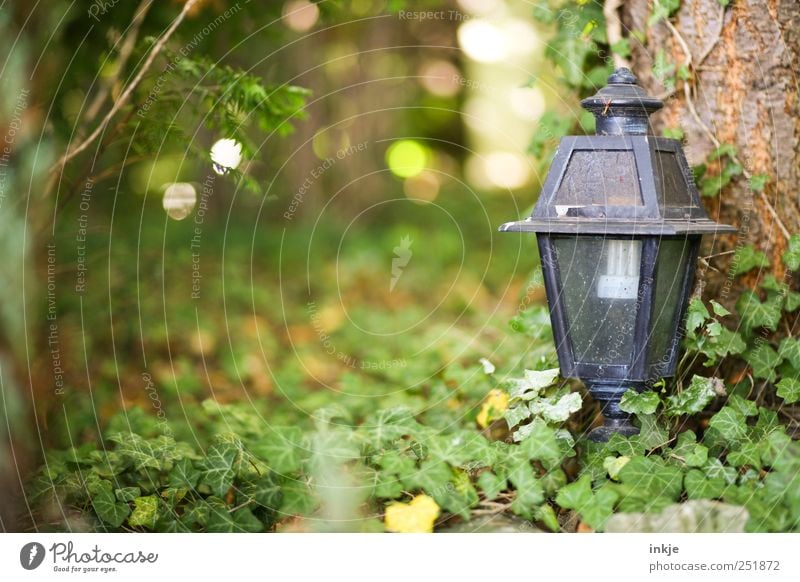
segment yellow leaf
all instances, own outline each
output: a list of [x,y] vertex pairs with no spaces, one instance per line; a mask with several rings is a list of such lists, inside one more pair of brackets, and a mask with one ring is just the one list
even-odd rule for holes
[[385,526],[388,531],[399,533],[429,533],[433,531],[433,525],[440,512],[439,507],[431,497],[423,494],[416,496],[409,504],[397,502],[391,504],[386,508],[385,519]]
[[493,421],[501,418],[508,407],[509,395],[504,391],[497,389],[493,389],[488,394],[476,419],[478,424],[481,428],[485,428]]

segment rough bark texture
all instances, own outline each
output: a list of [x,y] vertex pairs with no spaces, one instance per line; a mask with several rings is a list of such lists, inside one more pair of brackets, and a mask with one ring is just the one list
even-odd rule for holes
[[[770,257],[774,273],[780,278],[784,273],[780,257],[786,247],[785,230],[792,234],[800,232],[798,189],[800,174],[800,108],[798,100],[798,72],[800,68],[800,3],[796,0],[735,0],[724,10],[717,0],[683,0],[680,9],[671,19],[674,29],[662,20],[648,30],[647,22],[652,6],[651,0],[629,0],[622,6],[622,17],[632,48],[632,65],[641,82],[650,92],[664,96],[668,93],[651,72],[658,49],[663,49],[671,62],[678,66],[687,61],[686,48],[691,54],[690,102],[679,79],[675,92],[667,98],[664,110],[653,117],[656,128],[679,127],[685,131],[685,148],[691,164],[702,163],[716,146],[710,134],[719,142],[736,145],[742,165],[749,174],[768,174],[770,178],[763,196],[749,190],[746,177],[740,176],[715,199],[706,199],[710,215],[741,228],[740,233],[705,243],[708,254],[734,249],[737,245],[752,243]],[[711,293],[718,293],[728,278],[729,254],[709,261],[721,272],[709,270],[704,274]],[[636,41],[631,31],[645,32],[647,38],[643,44]],[[742,282],[752,284],[757,275],[754,270]],[[692,102],[697,115],[692,114]],[[770,204],[778,218],[769,209]]]

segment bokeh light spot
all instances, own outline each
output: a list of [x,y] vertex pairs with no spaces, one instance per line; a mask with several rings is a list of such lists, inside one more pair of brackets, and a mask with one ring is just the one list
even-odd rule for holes
[[226,173],[230,170],[238,167],[242,159],[242,146],[237,140],[227,139],[221,139],[214,143],[210,151],[210,155],[213,165],[214,171],[221,175]]
[[176,182],[168,185],[165,190],[162,202],[162,206],[169,217],[175,220],[181,220],[187,217],[195,207],[197,196],[196,191],[193,185],[189,183]]
[[428,149],[417,141],[411,140],[401,140],[392,144],[388,149],[386,155],[386,162],[391,172],[397,176],[403,178],[407,178],[415,176],[421,173],[426,167],[428,160]]
[[317,5],[307,0],[292,0],[284,5],[282,16],[283,21],[288,28],[297,32],[305,32],[311,29],[315,25],[319,18],[319,9]]

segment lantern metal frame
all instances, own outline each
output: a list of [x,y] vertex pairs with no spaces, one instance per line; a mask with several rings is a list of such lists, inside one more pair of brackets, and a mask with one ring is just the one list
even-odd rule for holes
[[[591,440],[607,440],[615,431],[628,435],[638,432],[629,415],[618,408],[622,394],[630,388],[641,391],[652,387],[655,382],[674,375],[685,314],[694,279],[694,271],[702,235],[736,231],[733,227],[715,223],[706,214],[680,143],[676,140],[649,135],[649,114],[663,106],[662,102],[649,96],[637,85],[636,77],[628,69],[618,69],[609,78],[609,84],[594,96],[584,100],[581,105],[595,114],[598,136],[569,136],[562,138],[531,216],[524,220],[503,224],[499,231],[536,233],[555,342],[562,376],[583,379],[593,397],[601,403],[605,424],[590,433]],[[622,364],[595,363],[576,360],[565,299],[565,289],[556,250],[558,238],[589,237],[642,241],[630,360]],[[657,269],[663,241],[685,241],[686,261],[681,263],[680,282],[664,301],[677,300],[676,319],[671,324],[665,355],[656,363],[649,362],[653,343]],[[563,204],[561,190],[572,163],[578,164],[576,152],[586,152],[600,160],[600,152],[631,152],[626,157],[634,163],[627,193],[613,199],[606,194],[615,192],[615,183],[602,184],[601,203],[597,203],[597,186],[590,182],[593,177],[581,172],[577,204]],[[668,168],[663,163],[671,158],[674,165]]]

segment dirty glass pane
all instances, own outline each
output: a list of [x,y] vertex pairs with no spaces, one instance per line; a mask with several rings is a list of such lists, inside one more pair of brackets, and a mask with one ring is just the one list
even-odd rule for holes
[[648,361],[650,368],[650,376],[654,378],[672,373],[670,362],[676,327],[678,323],[677,319],[680,312],[681,297],[685,272],[690,256],[690,241],[686,239],[661,239],[656,267],[654,305],[650,329]]
[[565,174],[558,188],[555,199],[556,211],[560,214],[565,213],[567,208],[590,205],[613,206],[642,206],[642,201],[633,151],[575,150],[572,155]]
[[691,206],[691,198],[687,183],[681,170],[675,152],[657,151],[654,160],[654,168],[655,180],[658,196],[658,202],[660,206],[684,207]]
[[568,333],[571,338],[575,361],[579,363],[628,365],[632,356],[634,330],[638,305],[637,301],[641,258],[641,239],[585,237],[555,237],[554,242],[561,279]]

